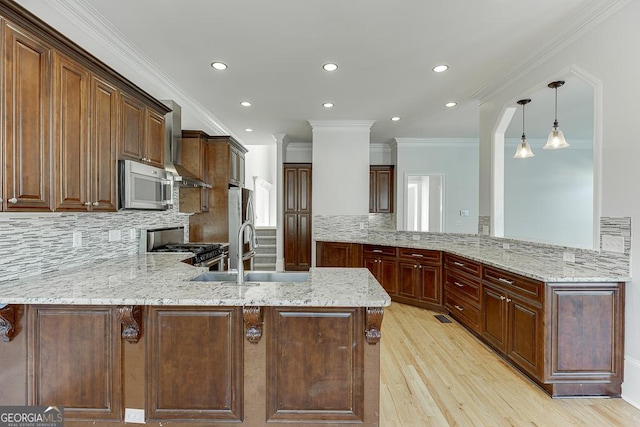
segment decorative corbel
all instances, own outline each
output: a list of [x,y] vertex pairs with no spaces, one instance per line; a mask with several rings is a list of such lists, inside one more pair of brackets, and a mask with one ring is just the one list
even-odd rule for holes
[[376,344],[380,341],[381,337],[381,326],[383,318],[383,311],[384,311],[382,307],[366,307],[366,320],[365,333],[366,341],[370,344]]
[[0,341],[7,342],[11,341],[14,336],[15,332],[15,326],[16,316],[14,308],[10,305],[6,305],[6,306],[0,309]]
[[257,306],[245,306],[243,309],[243,315],[245,327],[245,336],[248,341],[253,344],[257,344],[260,340],[262,335],[263,329],[263,313],[261,307]]
[[142,306],[137,306],[127,305],[127,306],[118,306],[118,318],[122,326],[122,332],[121,334],[123,339],[131,343],[137,343],[141,337],[142,333]]

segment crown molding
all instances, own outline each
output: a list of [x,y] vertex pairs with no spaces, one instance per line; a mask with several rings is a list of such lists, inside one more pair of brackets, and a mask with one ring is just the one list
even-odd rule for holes
[[375,122],[375,120],[308,120],[309,123],[314,131],[322,129],[323,130],[339,130],[343,131],[354,130],[365,130],[369,131]]
[[479,144],[479,138],[394,138],[394,145],[400,148],[478,148]]
[[159,88],[165,89],[169,96],[180,100],[181,108],[189,110],[190,114],[209,126],[217,135],[229,135],[240,141],[241,139],[231,131],[203,105],[185,91],[168,75],[160,71],[160,67],[142,51],[130,41],[86,0],[77,0],[73,2],[68,2],[64,0],[49,0],[53,8],[57,9],[64,18],[77,27],[88,37],[115,56],[145,82],[149,82]]
[[536,67],[572,43],[581,36],[632,2],[634,0],[616,0],[610,1],[592,0],[580,11],[582,12],[565,22],[564,30],[560,31],[549,43],[541,47],[523,60],[493,77],[474,92],[470,96],[482,103],[504,90],[508,85],[504,82],[514,82],[526,75],[531,69]]

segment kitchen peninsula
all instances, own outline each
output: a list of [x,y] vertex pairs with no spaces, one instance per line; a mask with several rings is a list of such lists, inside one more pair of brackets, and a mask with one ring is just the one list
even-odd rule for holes
[[143,409],[147,425],[208,425],[229,421],[251,426],[302,423],[306,425],[363,423],[368,426],[378,425],[379,395],[379,354],[383,308],[391,303],[389,296],[366,269],[312,268],[307,282],[270,283],[242,287],[190,280],[208,269],[182,263],[183,254],[146,254],[101,262],[89,268],[74,269],[21,280],[0,283],[0,347],[1,405],[59,405],[65,408],[66,425],[122,426],[126,416],[136,418],[136,414],[124,409]]

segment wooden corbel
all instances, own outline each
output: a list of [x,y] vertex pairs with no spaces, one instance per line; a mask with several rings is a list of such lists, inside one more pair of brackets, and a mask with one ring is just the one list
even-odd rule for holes
[[142,306],[137,306],[127,305],[127,306],[118,306],[118,318],[122,326],[122,330],[121,334],[123,339],[131,343],[137,343],[142,335]]
[[257,344],[260,340],[262,335],[263,329],[263,313],[261,307],[257,306],[245,306],[243,309],[243,315],[245,327],[245,336],[248,341],[253,344]]
[[12,305],[8,305],[0,309],[0,341],[7,342],[11,341],[14,336],[15,332],[15,328],[16,314],[14,309]]
[[381,337],[381,326],[383,318],[383,311],[384,311],[382,307],[366,307],[366,320],[365,333],[366,341],[370,344],[376,344],[380,341]]

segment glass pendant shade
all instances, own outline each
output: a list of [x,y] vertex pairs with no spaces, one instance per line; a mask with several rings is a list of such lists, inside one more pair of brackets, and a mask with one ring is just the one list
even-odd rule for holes
[[513,157],[515,159],[521,159],[533,157],[535,156],[531,149],[531,148],[529,144],[524,137],[518,145],[515,153]]
[[566,148],[570,146],[567,142],[562,131],[557,128],[555,125],[549,134],[546,144],[542,149],[559,149]]

